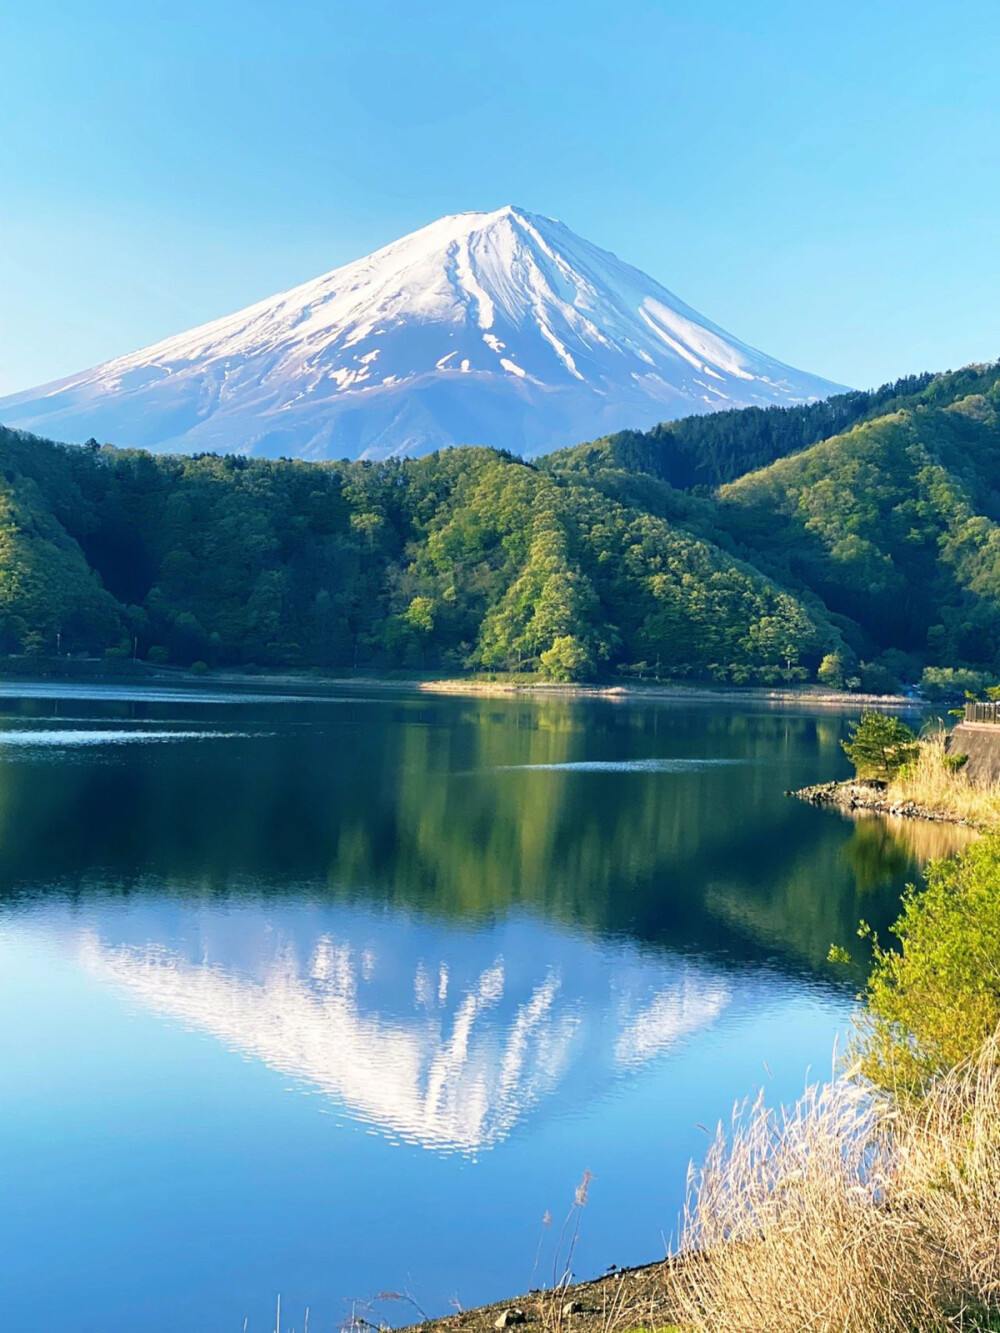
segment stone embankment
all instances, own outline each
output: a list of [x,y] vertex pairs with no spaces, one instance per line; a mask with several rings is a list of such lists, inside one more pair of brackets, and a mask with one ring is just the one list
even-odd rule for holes
[[837,807],[849,812],[868,811],[878,814],[920,819],[971,826],[970,821],[949,811],[923,805],[911,800],[890,800],[885,782],[852,780],[839,782],[829,782],[785,793],[815,805]]

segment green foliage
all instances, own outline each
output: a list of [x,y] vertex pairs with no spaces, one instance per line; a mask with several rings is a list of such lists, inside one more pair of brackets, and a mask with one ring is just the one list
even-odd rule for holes
[[550,680],[562,682],[588,679],[594,673],[594,662],[586,646],[571,634],[555,638],[550,648],[540,654],[542,674]]
[[[103,654],[128,641],[139,658],[263,667],[537,671],[615,674],[775,684],[811,679],[880,694],[929,671],[969,671],[986,683],[1000,671],[1000,526],[993,517],[1000,488],[1000,370],[994,366],[908,380],[796,409],[751,409],[673,422],[645,434],[627,432],[529,464],[497,450],[464,447],[417,460],[322,464],[228,456],[169,457],[96,446],[61,446],[0,428],[0,652]],[[711,485],[778,458],[709,497],[677,489]],[[569,637],[577,646],[569,655],[555,643]]]
[[879,662],[859,662],[857,670],[859,686],[862,693],[874,695],[889,695],[895,693],[899,688],[899,682],[889,669]]
[[935,701],[966,696],[976,698],[988,689],[991,677],[986,673],[963,668],[930,666],[924,669],[920,682],[921,688],[928,698]]
[[[411,462],[309,464],[228,456],[168,457],[130,450],[71,448],[0,430],[0,482],[10,487],[9,577],[0,583],[0,632],[7,598],[8,651],[21,651],[26,634],[36,635],[43,653],[61,630],[65,648],[102,653],[137,639],[139,657],[189,664],[323,668],[540,670],[553,679],[579,679],[644,660],[651,672],[717,679],[782,679],[810,671],[841,638],[819,607],[763,575],[714,542],[701,510],[695,529],[665,515],[671,508],[657,488],[653,513],[640,502],[566,471],[536,468],[496,450],[461,448]],[[53,574],[31,582],[48,561]],[[60,610],[61,588],[73,593]]]
[[790,587],[804,586],[821,598],[830,612],[853,620],[872,647],[922,655],[931,664],[993,671],[1000,663],[1000,528],[993,517],[1000,478],[1000,390],[995,367],[981,374],[980,393],[957,397],[968,385],[966,372],[937,379],[911,406],[876,418],[721,488],[722,520],[733,540],[763,568]]
[[918,755],[917,738],[911,728],[896,717],[874,710],[864,710],[859,722],[851,724],[849,739],[840,743],[853,764],[858,778],[877,778],[888,781],[907,763],[912,762]]
[[817,671],[817,679],[820,683],[833,690],[843,690],[845,683],[845,666],[843,656],[839,653],[829,653],[824,656]]
[[1000,1023],[1000,838],[992,836],[974,844],[961,855],[928,864],[925,890],[910,887],[904,897],[902,914],[893,929],[900,942],[900,951],[876,947],[860,1043],[866,1073],[881,1084],[918,1088],[930,1077],[946,1070],[973,1054]]
[[[678,488],[709,487],[722,484],[844,431],[864,420],[934,397],[938,377],[926,374],[898,380],[871,391],[841,394],[807,406],[734,409],[661,424],[647,432],[623,431],[562,454],[574,468],[617,468],[650,474]],[[990,372],[963,371],[955,392],[969,393],[992,383]]]

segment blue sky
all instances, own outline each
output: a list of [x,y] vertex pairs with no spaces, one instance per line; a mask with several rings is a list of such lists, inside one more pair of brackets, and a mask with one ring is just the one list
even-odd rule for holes
[[511,0],[495,5],[397,0],[260,3],[34,0],[0,9],[0,394],[66,374],[235,309],[357,257],[445,213],[514,203],[553,216],[644,269],[733,333],[802,368],[854,385],[1000,356],[998,234],[1000,214],[1000,5],[971,0],[958,10],[920,0],[819,5],[763,0],[696,7],[684,2]]

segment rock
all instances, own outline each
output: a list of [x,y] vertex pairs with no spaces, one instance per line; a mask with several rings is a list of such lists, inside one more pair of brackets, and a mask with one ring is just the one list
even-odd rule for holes
[[527,1321],[524,1311],[518,1308],[511,1307],[503,1311],[497,1318],[494,1323],[494,1327],[499,1330],[505,1329],[515,1325],[523,1324]]
[[561,1311],[562,1317],[566,1318],[574,1314],[581,1313],[583,1308],[580,1302],[574,1300],[570,1300],[564,1304]]

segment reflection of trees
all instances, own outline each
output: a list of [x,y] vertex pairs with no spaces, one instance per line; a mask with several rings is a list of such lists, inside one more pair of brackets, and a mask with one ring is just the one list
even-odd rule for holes
[[868,894],[905,877],[913,861],[899,832],[890,828],[887,821],[877,818],[856,821],[852,836],[844,848],[844,856],[853,873],[858,890],[863,894]]
[[[982,836],[974,828],[950,823],[893,816],[881,816],[858,810],[848,815],[856,823],[855,834],[847,848],[860,887],[876,889],[884,886],[916,866],[922,868],[928,861],[958,853]],[[869,852],[860,856],[854,849],[861,843],[869,844]]]
[[[269,715],[278,735],[152,747],[125,747],[115,759],[78,753],[60,761],[0,763],[0,870],[4,883],[22,892],[57,881],[72,893],[95,884],[129,893],[147,882],[185,894],[302,891],[338,896],[358,895],[450,917],[475,918],[522,908],[601,932],[620,932],[734,959],[772,954],[786,964],[820,967],[831,942],[852,935],[859,913],[857,873],[838,854],[846,835],[842,822],[779,796],[806,779],[801,756],[833,766],[841,721],[759,712],[482,701],[412,702],[295,708]],[[522,766],[663,756],[739,758],[741,764],[671,775],[534,771]],[[884,884],[888,911],[910,860],[895,842],[872,850],[862,881]]]

